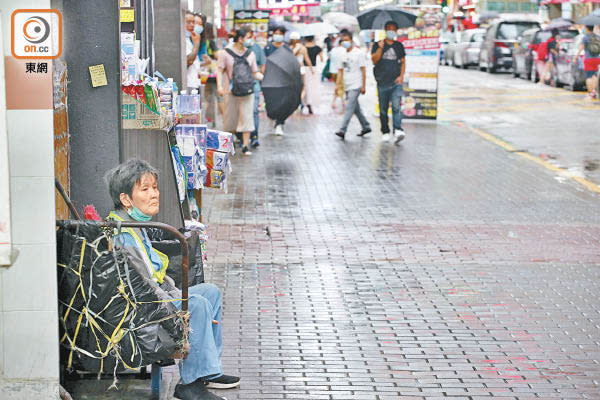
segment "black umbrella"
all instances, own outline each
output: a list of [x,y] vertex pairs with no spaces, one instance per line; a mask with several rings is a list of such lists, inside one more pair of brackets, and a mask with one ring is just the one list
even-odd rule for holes
[[268,117],[277,121],[283,121],[293,113],[299,107],[301,100],[302,83],[300,71],[300,66],[297,60],[289,49],[282,46],[269,56],[267,60],[264,78],[262,82],[262,89],[265,100],[265,104]]
[[558,18],[551,20],[549,24],[546,26],[544,30],[549,31],[554,29],[561,30],[569,29],[574,23],[572,20],[564,18]]
[[361,29],[384,29],[386,22],[394,20],[398,26],[398,28],[405,28],[414,26],[417,16],[408,12],[402,10],[398,8],[390,6],[379,6],[360,13],[357,17]]

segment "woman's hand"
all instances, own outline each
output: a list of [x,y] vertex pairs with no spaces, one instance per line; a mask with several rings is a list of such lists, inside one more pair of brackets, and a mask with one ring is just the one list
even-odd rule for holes
[[215,325],[219,325],[219,322],[216,320],[212,320],[212,324]]

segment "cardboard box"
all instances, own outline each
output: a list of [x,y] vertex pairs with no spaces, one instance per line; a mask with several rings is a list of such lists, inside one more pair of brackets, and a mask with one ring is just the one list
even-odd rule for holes
[[167,129],[172,125],[173,121],[165,115],[158,114],[153,111],[144,104],[128,94],[122,93],[122,97],[121,102],[122,112],[121,116],[123,129],[158,129],[163,130]]
[[180,114],[179,117],[179,123],[182,124],[201,124],[202,122],[202,118],[200,113],[196,114]]

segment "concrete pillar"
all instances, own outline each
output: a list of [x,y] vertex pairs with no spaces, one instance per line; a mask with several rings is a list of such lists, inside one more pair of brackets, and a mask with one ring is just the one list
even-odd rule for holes
[[[120,99],[121,88],[120,73],[120,39],[119,2],[112,0],[63,0],[64,59],[67,63],[69,80],[68,91],[68,111],[71,153],[71,196],[77,208],[81,210],[85,204],[94,204],[101,216],[105,216],[113,207],[103,177],[107,170],[120,164],[120,149],[119,136],[121,120]],[[92,88],[88,66],[103,64],[109,85]]]
[[[1,0],[0,5],[1,26],[0,59],[0,111],[6,118],[0,118],[0,136],[7,135],[8,147],[11,225],[13,248],[18,254],[7,267],[0,266],[0,400],[36,400],[58,398],[59,374],[59,350],[56,278],[55,207],[54,174],[52,62],[47,60],[18,60],[11,56],[11,13],[17,9],[51,9],[51,0]],[[48,72],[26,73],[26,62],[47,62]]]
[[159,1],[154,1],[154,41],[155,66],[156,70],[160,71],[165,77],[172,77],[179,87],[183,88],[187,86],[185,81],[187,68],[185,61],[185,35],[184,31],[185,27],[184,18],[187,7],[187,0],[163,0]]

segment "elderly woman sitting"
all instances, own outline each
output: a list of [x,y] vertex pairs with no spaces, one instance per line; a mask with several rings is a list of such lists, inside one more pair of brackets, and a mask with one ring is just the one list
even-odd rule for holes
[[[207,391],[209,387],[224,389],[239,386],[240,381],[238,377],[223,375],[221,363],[222,339],[221,323],[222,313],[222,298],[219,289],[214,285],[203,283],[189,288],[190,335],[189,333],[190,351],[188,357],[179,364],[181,380],[175,389],[174,397],[184,400],[223,399]],[[115,208],[109,215],[110,219],[122,221],[148,221],[159,212],[158,171],[144,161],[133,159],[122,164],[107,173],[106,179]],[[116,244],[121,245],[128,253],[133,265],[146,266],[138,269],[141,274],[146,277],[151,284],[157,285],[157,289],[164,298],[177,299],[181,296],[173,281],[166,273],[168,266],[168,257],[153,248],[150,240],[144,229],[128,229],[123,230],[115,239]],[[180,301],[173,301],[177,308],[181,307]]]

